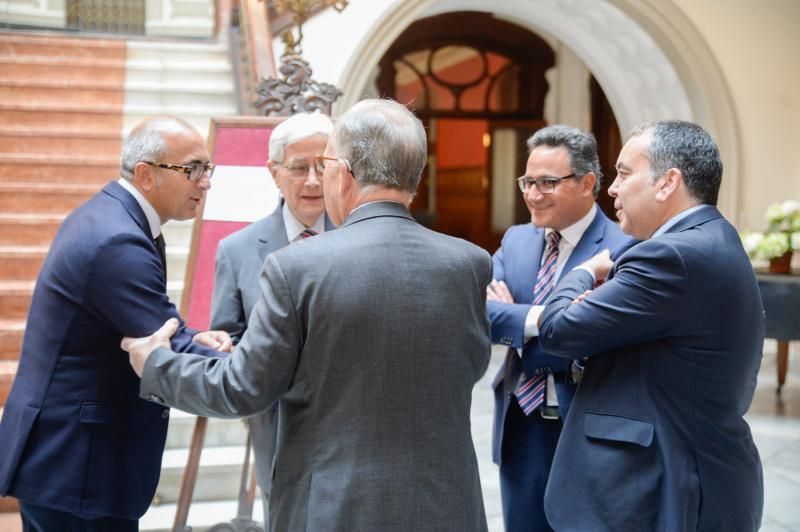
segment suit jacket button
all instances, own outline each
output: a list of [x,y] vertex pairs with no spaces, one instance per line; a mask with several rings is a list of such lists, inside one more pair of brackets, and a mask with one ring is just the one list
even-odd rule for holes
[[164,409],[161,414],[162,419],[167,419],[169,418],[170,410],[168,409]]

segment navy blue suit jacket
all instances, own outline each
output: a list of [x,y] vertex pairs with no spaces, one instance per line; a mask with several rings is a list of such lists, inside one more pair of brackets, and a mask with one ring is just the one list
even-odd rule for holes
[[[544,229],[527,224],[510,227],[504,236],[500,247],[493,257],[493,277],[506,283],[516,303],[511,304],[492,302],[487,303],[491,326],[492,342],[509,346],[510,352],[494,380],[495,400],[495,411],[493,433],[493,460],[500,464],[504,427],[510,399],[509,394],[517,383],[521,371],[530,376],[548,369],[553,372],[563,372],[568,369],[569,361],[549,354],[541,348],[537,336],[524,343],[524,323],[532,305],[534,287],[544,248]],[[634,242],[622,233],[617,224],[608,219],[598,207],[594,218],[565,264],[561,272],[568,272],[581,263],[607,248],[613,252],[630,246]],[[575,386],[563,380],[556,382],[556,392],[562,411],[567,409],[574,393]],[[535,450],[538,442],[517,442],[523,445],[530,445]],[[521,359],[516,352],[519,348],[523,349]]]
[[555,530],[627,531],[654,530],[754,531],[759,527],[763,504],[762,473],[759,456],[743,416],[751,402],[761,359],[765,319],[756,278],[736,230],[713,206],[705,206],[686,217],[662,235],[639,244],[620,256],[611,278],[580,303],[572,304],[573,299],[593,285],[590,273],[579,270],[566,275],[554,291],[542,317],[539,341],[552,354],[567,358],[590,356],[559,441],[545,497],[545,509],[549,521]]
[[[18,371],[0,423],[0,494],[11,495],[30,503],[86,517],[107,516],[138,519],[149,506],[157,486],[169,415],[168,409],[139,398],[139,382],[119,344],[123,336],[140,337],[154,333],[167,319],[179,316],[167,297],[165,275],[145,215],[133,196],[115,181],[110,183],[65,219],[53,243],[37,279],[25,333]],[[206,354],[217,353],[190,343],[194,331],[181,327],[173,339],[173,349]]]

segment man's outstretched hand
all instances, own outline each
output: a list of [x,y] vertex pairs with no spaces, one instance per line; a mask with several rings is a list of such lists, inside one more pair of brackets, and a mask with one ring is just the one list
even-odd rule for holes
[[163,326],[150,336],[139,338],[124,337],[121,343],[121,348],[129,353],[130,363],[136,374],[141,377],[143,372],[143,368],[149,355],[158,347],[171,348],[170,340],[177,330],[180,322],[175,318],[171,318],[165,322]]

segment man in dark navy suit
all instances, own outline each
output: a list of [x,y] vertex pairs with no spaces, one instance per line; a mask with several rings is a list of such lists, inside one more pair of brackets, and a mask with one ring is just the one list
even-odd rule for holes
[[[722,176],[722,164],[716,143],[701,127],[687,122],[667,121],[638,126],[617,159],[617,176],[609,190],[624,232],[644,241],[624,253],[613,266],[606,253],[594,257],[561,279],[545,309],[539,326],[540,342],[547,351],[566,360],[580,356],[589,357],[557,449],[545,498],[545,509],[550,523],[556,530],[627,531],[758,531],[763,505],[762,471],[759,456],[744,416],[752,401],[764,339],[764,313],[756,278],[736,230],[715,207]],[[586,294],[610,272],[612,278]]]
[[500,467],[501,490],[505,528],[509,532],[540,532],[550,530],[544,514],[543,500],[550,467],[566,412],[575,390],[568,361],[548,354],[539,346],[536,322],[552,287],[561,275],[605,248],[615,249],[632,244],[618,227],[601,212],[595,202],[600,186],[601,175],[595,139],[592,135],[574,127],[555,125],[540,130],[529,139],[530,154],[526,166],[526,174],[518,180],[533,223],[511,227],[504,236],[501,247],[493,257],[493,281],[487,290],[488,304],[493,342],[509,346],[506,358],[495,379],[495,413],[493,443],[493,459]]
[[[112,182],[67,217],[56,236],[36,282],[17,373],[0,425],[0,494],[18,497],[25,531],[138,531],[138,519],[147,509],[156,491],[170,410],[138,398],[139,382],[119,344],[123,336],[148,334],[178,312],[167,297],[165,246],[160,226],[167,221],[191,219],[209,187],[213,168],[203,139],[188,123],[173,117],[151,117],[133,129],[122,146],[121,179]],[[173,349],[208,355],[215,353],[194,341],[223,350],[231,348],[227,333],[194,331],[182,326],[172,341]]]

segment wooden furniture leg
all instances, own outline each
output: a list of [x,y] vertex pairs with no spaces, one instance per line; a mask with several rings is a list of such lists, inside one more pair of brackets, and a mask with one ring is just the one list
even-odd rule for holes
[[778,386],[776,392],[779,396],[786,379],[786,375],[788,367],[788,363],[789,341],[777,341],[777,372]]

